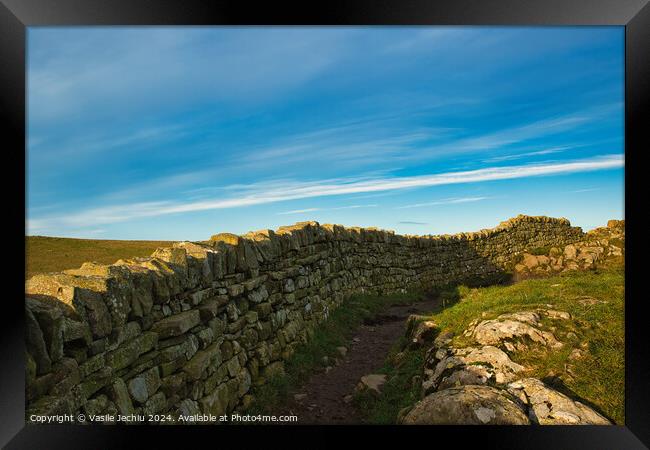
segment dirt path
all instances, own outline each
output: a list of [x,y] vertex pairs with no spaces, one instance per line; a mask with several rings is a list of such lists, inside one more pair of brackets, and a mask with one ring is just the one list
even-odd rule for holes
[[375,318],[372,322],[362,325],[354,334],[345,357],[328,371],[323,371],[315,374],[299,389],[291,393],[289,405],[281,414],[297,414],[299,424],[358,424],[362,422],[351,403],[344,401],[345,397],[352,394],[361,377],[373,373],[383,365],[391,347],[405,333],[405,322],[409,315],[430,312],[437,306],[438,299],[430,298],[411,305],[403,306],[392,306]]

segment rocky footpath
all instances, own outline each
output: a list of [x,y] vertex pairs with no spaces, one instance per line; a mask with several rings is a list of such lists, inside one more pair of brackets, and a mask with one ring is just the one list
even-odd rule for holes
[[[610,424],[610,421],[586,405],[574,400],[546,385],[541,380],[525,376],[528,368],[512,361],[511,356],[517,352],[538,351],[552,352],[564,346],[562,339],[551,331],[559,329],[552,324],[559,321],[571,323],[572,317],[568,312],[547,308],[538,308],[500,315],[491,320],[474,320],[462,334],[465,342],[472,342],[470,346],[455,346],[453,336],[449,333],[438,334],[426,354],[421,386],[422,398],[412,409],[402,412],[400,419],[402,424],[466,424],[527,425]],[[422,336],[435,334],[435,325],[432,321],[417,322],[417,318],[413,318],[414,325],[410,326],[409,337],[412,346],[425,345]]]
[[361,424],[363,419],[355,405],[354,399],[357,393],[366,392],[375,398],[382,395],[388,377],[384,374],[371,373],[383,364],[386,357],[396,340],[403,336],[404,323],[412,313],[428,313],[434,310],[438,304],[437,298],[425,298],[408,305],[393,305],[375,315],[366,317],[361,325],[355,330],[346,346],[337,347],[332,356],[324,356],[320,367],[303,383],[295,389],[287,404],[282,404],[273,410],[277,415],[291,413],[297,415],[297,424]]
[[184,242],[156,250],[150,257],[121,260],[112,265],[86,263],[77,269],[35,276],[26,281],[25,317],[26,323],[26,416],[74,413],[116,415],[165,415],[167,421],[180,415],[211,414],[216,416],[251,405],[250,386],[263,383],[280,370],[299,344],[306,342],[317,324],[328,318],[329,313],[353,293],[387,294],[423,287],[429,288],[454,283],[485,283],[502,278],[516,257],[529,248],[565,246],[583,239],[583,232],[564,219],[518,216],[492,229],[447,236],[402,236],[383,230],[346,227],[309,222],[239,236],[222,232],[206,242]]

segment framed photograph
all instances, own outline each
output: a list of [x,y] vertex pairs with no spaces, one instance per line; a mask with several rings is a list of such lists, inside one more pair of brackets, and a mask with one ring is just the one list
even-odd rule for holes
[[174,445],[229,438],[247,448],[259,436],[306,447],[340,442],[339,433],[368,433],[380,443],[389,437],[440,444],[443,439],[499,448],[646,448],[650,441],[647,338],[640,277],[629,269],[638,267],[641,242],[635,209],[627,207],[643,166],[639,160],[648,142],[642,115],[648,103],[650,8],[645,1],[352,2],[292,7],[268,4],[254,8],[236,2],[1,1],[2,109],[7,132],[8,198],[16,199],[11,231],[24,230],[24,271],[9,276],[13,291],[5,303],[4,357],[2,444],[8,448],[107,448],[150,444],[152,436]]

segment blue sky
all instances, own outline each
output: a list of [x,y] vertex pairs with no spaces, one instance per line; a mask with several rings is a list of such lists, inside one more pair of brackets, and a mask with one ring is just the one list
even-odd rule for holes
[[375,226],[407,234],[453,233],[491,227],[519,213],[568,217],[574,225],[589,229],[624,215],[624,27],[253,27],[112,27],[36,28],[28,30],[27,234],[110,239],[202,240],[218,232],[242,233],[309,220],[353,226]]

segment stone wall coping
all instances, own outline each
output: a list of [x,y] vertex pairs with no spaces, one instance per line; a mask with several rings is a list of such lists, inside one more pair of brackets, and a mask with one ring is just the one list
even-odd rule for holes
[[[174,248],[182,251],[174,257],[180,262],[184,256],[197,256],[198,250],[202,249],[203,253],[223,251],[222,243],[227,247],[235,247],[243,241],[247,241],[252,244],[280,238],[311,230],[322,230],[336,236],[357,237],[372,236],[377,238],[402,240],[415,243],[420,240],[431,241],[466,241],[482,238],[486,238],[502,232],[511,230],[524,223],[551,223],[570,226],[570,221],[565,218],[556,218],[544,216],[530,216],[521,214],[517,216],[501,222],[496,227],[483,229],[472,232],[463,232],[452,234],[426,235],[396,234],[394,230],[386,230],[373,227],[362,227],[346,226],[338,224],[321,224],[315,221],[298,222],[292,225],[282,226],[275,230],[263,230],[253,231],[240,235],[224,232],[213,235],[208,241],[178,241],[170,247],[162,247],[153,252],[150,257],[121,259],[112,264],[102,264],[91,262],[83,263],[79,269],[68,269],[60,273],[79,276],[101,276],[106,277],[115,276],[119,273],[110,268],[117,266],[133,272],[141,271],[145,263],[170,263],[173,256],[165,257],[160,254],[171,253]],[[59,272],[51,272],[46,274],[38,274],[33,277],[58,274]],[[192,247],[192,251],[188,251],[187,247]],[[578,230],[583,231],[578,227],[573,227]]]

